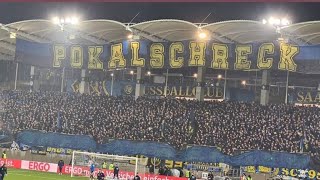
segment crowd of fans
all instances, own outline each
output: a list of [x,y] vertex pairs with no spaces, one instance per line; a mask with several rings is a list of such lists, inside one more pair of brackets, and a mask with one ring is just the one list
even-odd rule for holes
[[319,156],[320,144],[320,123],[318,123],[320,112],[317,107],[298,107],[290,105],[273,105],[263,106],[253,103],[229,102],[200,102],[182,99],[155,99],[141,98],[135,101],[133,97],[115,97],[69,94],[64,94],[52,92],[33,93],[27,92],[2,92],[2,101],[6,112],[1,114],[0,124],[3,129],[7,129],[15,134],[19,131],[26,129],[32,129],[73,134],[83,134],[92,135],[98,143],[105,143],[107,139],[119,139],[146,140],[169,143],[177,148],[181,148],[188,144],[218,146],[224,153],[232,155],[239,151],[244,151],[250,149],[270,150],[292,152],[309,152],[314,156]]

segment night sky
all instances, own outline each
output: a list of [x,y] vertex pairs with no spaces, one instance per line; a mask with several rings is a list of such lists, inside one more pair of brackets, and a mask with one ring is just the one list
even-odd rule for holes
[[41,3],[0,3],[0,23],[6,24],[22,20],[37,19],[49,19],[57,15],[79,15],[83,20],[96,19],[107,19],[119,21],[127,24],[139,11],[140,13],[133,22],[136,23],[156,19],[162,19],[167,18],[185,20],[196,23],[201,22],[209,13],[213,13],[204,23],[210,23],[227,20],[237,20],[241,19],[250,20],[260,20],[271,15],[280,16],[285,16],[290,19],[295,23],[305,21],[320,20],[320,3],[62,3]]

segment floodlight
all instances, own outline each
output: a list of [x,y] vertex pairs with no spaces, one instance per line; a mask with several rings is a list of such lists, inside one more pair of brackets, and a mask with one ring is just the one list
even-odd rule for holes
[[54,17],[52,20],[53,23],[55,24],[59,24],[60,22],[59,18],[58,17]]
[[221,79],[222,77],[222,75],[220,73],[218,76],[218,79]]
[[274,21],[274,25],[278,26],[281,25],[281,20],[279,19],[275,19]]
[[79,18],[74,16],[71,17],[69,16],[65,17],[54,17],[52,20],[53,24],[55,24],[61,26],[67,25],[70,24],[74,25],[79,23]]
[[286,26],[290,24],[289,20],[287,18],[283,18],[281,21],[281,25]]
[[272,17],[270,17],[268,21],[269,24],[274,25],[274,18]]
[[16,37],[16,33],[12,32],[10,32],[10,39],[15,39]]
[[200,39],[204,39],[208,36],[207,35],[206,33],[201,31],[200,33],[199,31],[199,37]]
[[262,21],[263,24],[266,24],[267,22],[266,18],[265,20],[264,18]]
[[151,73],[150,70],[149,72],[148,70],[147,75],[149,75],[150,77]]
[[128,34],[127,38],[130,39],[134,38],[133,37],[133,34],[131,33],[129,34]]
[[133,75],[134,73],[135,72],[131,70],[130,73],[131,74]]
[[113,73],[110,74],[112,78],[114,75]]
[[262,22],[264,24],[269,23],[271,25],[279,27],[280,26],[286,26],[290,24],[290,21],[286,18],[281,18],[283,19],[278,18],[270,17],[267,22],[264,18]]
[[65,20],[65,21],[67,24],[71,23],[71,18],[67,17]]
[[72,17],[71,20],[71,22],[69,23],[74,24],[78,24],[79,22],[79,18],[75,17]]

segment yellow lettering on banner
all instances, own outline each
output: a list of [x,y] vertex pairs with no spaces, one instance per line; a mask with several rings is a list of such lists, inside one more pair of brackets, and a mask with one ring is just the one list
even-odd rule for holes
[[296,174],[297,170],[295,169],[291,169],[290,172],[290,176],[295,177],[297,176],[297,172]]
[[272,43],[263,43],[259,48],[258,56],[258,60],[257,67],[260,69],[270,69],[272,66],[273,62],[273,58],[265,58],[266,53],[267,54],[271,55],[274,54],[274,44]]
[[271,172],[271,168],[266,167],[262,166],[259,166],[259,172],[266,173],[267,173]]
[[67,149],[66,154],[72,154],[73,151],[71,149]]
[[320,180],[320,172],[318,172],[317,175],[316,179],[319,180]]
[[293,57],[299,53],[299,47],[297,46],[289,45],[284,43],[280,43],[280,60],[278,66],[279,69],[282,70],[286,70],[295,72],[297,68],[297,64],[294,61]]
[[148,157],[142,155],[139,159],[140,160],[138,160],[141,165],[147,166],[148,162]]
[[173,161],[171,160],[165,160],[165,166],[169,168],[173,168]]
[[[130,160],[129,163],[131,164],[135,164],[136,162],[136,160]],[[132,156],[138,158],[139,158],[139,155],[135,155],[137,156]]]
[[313,102],[312,97],[310,92],[307,92],[307,93],[304,100],[306,102]]
[[309,170],[308,173],[310,179],[314,179],[316,177],[317,173],[313,170]]
[[47,152],[50,152],[51,151],[51,147],[47,147]]
[[320,92],[317,92],[316,96],[314,100],[314,102],[318,102],[316,103],[320,102]]
[[184,47],[182,43],[180,42],[175,42],[170,45],[169,52],[169,59],[170,67],[173,68],[181,68],[183,66],[184,62],[184,58],[182,57],[177,57],[177,53],[183,53],[184,51]]
[[139,42],[131,42],[131,48],[132,54],[131,65],[133,66],[144,67],[145,65],[145,59],[143,58],[139,58],[139,54],[140,44]]
[[54,45],[53,48],[54,53],[52,54],[54,54],[53,61],[53,67],[61,67],[61,61],[65,59],[66,57],[66,48],[62,45]]
[[228,69],[228,46],[225,44],[213,44],[212,48],[213,52],[213,59],[211,64],[211,68],[218,69]]
[[234,68],[237,70],[246,70],[250,69],[251,63],[252,62],[248,60],[248,54],[249,56],[252,52],[252,46],[250,45],[240,45],[235,48],[236,55],[236,61],[234,65]]
[[303,91],[302,93],[301,91],[297,93],[297,97],[298,95],[297,100],[299,102],[304,102],[304,98]]
[[100,59],[100,56],[103,52],[103,46],[89,46],[88,49],[88,69],[103,69],[103,63]]
[[70,64],[71,62],[71,67],[76,68],[82,68],[83,64],[83,50],[81,46],[72,46],[71,49],[71,55],[70,60],[71,58]]
[[111,58],[108,64],[108,67],[112,69],[117,68],[121,68],[126,66],[126,61],[123,54],[122,43],[117,43],[119,44],[115,44],[111,46]]
[[280,170],[279,168],[275,168],[273,173],[274,175],[278,175]]
[[254,173],[255,171],[255,167],[253,166],[247,166],[247,170],[246,171],[250,173]]
[[177,163],[176,161],[174,167],[176,168],[180,168],[178,167],[182,168],[183,166],[183,162],[178,161]]
[[160,159],[156,158],[150,158],[150,161],[152,165],[156,166],[160,165],[161,161]]
[[289,175],[289,170],[285,168],[282,168],[282,171],[286,177],[287,176]]
[[158,43],[153,43],[150,48],[150,64],[152,68],[163,68],[164,64],[164,49],[165,49],[163,45],[164,44]]
[[205,64],[205,59],[206,43],[204,42],[197,42],[191,41],[189,45],[190,53],[189,66],[204,66]]

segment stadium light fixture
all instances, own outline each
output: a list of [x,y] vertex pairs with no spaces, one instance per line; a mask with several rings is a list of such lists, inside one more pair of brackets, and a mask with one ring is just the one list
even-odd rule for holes
[[267,20],[265,19],[263,19],[262,22],[263,24],[267,24]]
[[79,23],[79,18],[75,16],[68,16],[66,17],[55,17],[52,19],[52,23],[58,25],[61,29],[62,30],[63,30],[65,25],[75,25]]
[[198,29],[198,38],[201,39],[206,39],[207,37],[207,33],[205,31],[204,32],[200,26]]
[[208,36],[207,35],[205,32],[201,31],[200,31],[198,35],[198,36],[200,39],[204,39]]
[[290,22],[287,18],[283,18],[281,21],[281,25],[286,26],[290,24]]
[[127,38],[130,39],[134,38],[133,37],[133,34],[131,33],[129,34],[128,34]]
[[244,79],[241,83],[242,85],[246,85],[246,81]]
[[16,33],[10,32],[10,39],[15,39],[16,37]]
[[262,22],[263,24],[267,24],[267,23],[273,26],[277,27],[286,26],[291,24],[289,20],[286,18],[281,18],[283,19],[271,17],[267,20],[268,19],[263,19]]

